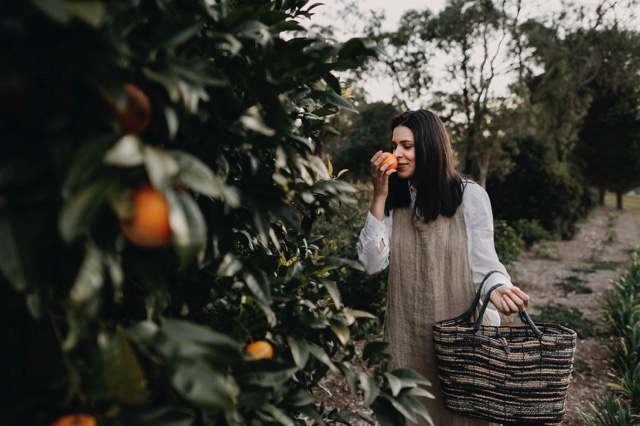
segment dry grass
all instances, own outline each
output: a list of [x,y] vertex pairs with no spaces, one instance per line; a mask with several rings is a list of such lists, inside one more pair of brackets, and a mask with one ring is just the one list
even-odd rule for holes
[[[640,224],[640,195],[623,194],[623,209],[631,209],[633,212],[637,222]],[[607,192],[605,195],[605,205],[616,207],[616,197],[614,193]]]

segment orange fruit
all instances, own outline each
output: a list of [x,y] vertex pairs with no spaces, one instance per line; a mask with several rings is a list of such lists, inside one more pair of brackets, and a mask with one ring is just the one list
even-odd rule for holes
[[120,228],[124,236],[130,241],[138,246],[150,248],[161,247],[170,244],[172,236],[169,219],[169,207],[166,198],[154,188],[150,186],[144,186],[135,190],[133,204],[133,215],[129,220],[121,222]]
[[115,105],[111,104],[115,117],[119,124],[122,132],[125,134],[138,134],[145,130],[150,121],[151,115],[151,109],[150,102],[146,94],[135,85],[127,82],[123,87],[127,97],[127,101],[124,107],[119,108]]
[[380,165],[381,168],[384,164],[391,162],[391,163],[387,169],[388,170],[396,169],[398,164],[398,161],[395,155],[391,153],[388,153],[388,155],[383,161]]
[[248,345],[245,350],[245,354],[248,355],[248,360],[272,359],[274,353],[273,348],[271,344],[263,340],[259,340]]
[[69,414],[61,417],[49,426],[96,426],[97,424],[96,419],[92,416],[84,414]]

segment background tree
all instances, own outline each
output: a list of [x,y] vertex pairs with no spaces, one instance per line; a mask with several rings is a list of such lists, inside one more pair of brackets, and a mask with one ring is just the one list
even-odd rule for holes
[[599,203],[604,206],[604,194],[606,189],[617,193],[617,207],[622,209],[622,194],[640,185],[640,117],[638,107],[640,80],[640,37],[638,33],[612,27],[587,34],[595,51],[601,60],[597,76],[588,86],[592,98],[579,138],[577,153],[583,164],[588,181],[599,189]]
[[[333,277],[341,268],[360,267],[353,261],[323,255],[312,226],[319,214],[330,215],[339,201],[346,201],[353,187],[332,177],[324,162],[316,154],[319,133],[339,108],[354,109],[341,95],[343,87],[334,72],[359,66],[374,51],[364,38],[335,43],[307,32],[299,23],[310,17],[315,6],[305,0],[173,2],[14,0],[2,2],[0,69],[0,327],[0,424],[48,425],[67,413],[87,413],[104,425],[210,425],[271,424],[294,425],[347,421],[347,414],[318,407],[312,391],[329,371],[344,375],[352,393],[360,391],[382,424],[400,424],[405,417],[429,416],[413,397],[427,394],[417,386],[425,382],[411,371],[367,374],[351,370],[348,363],[357,353],[350,337],[360,318],[372,316],[343,305]],[[374,365],[386,359],[382,342],[375,342],[361,355]]]

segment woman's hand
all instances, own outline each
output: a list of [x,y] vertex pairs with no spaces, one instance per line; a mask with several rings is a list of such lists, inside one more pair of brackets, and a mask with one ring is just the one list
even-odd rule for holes
[[379,197],[385,200],[388,194],[388,176],[397,171],[394,169],[388,169],[392,162],[389,162],[380,167],[380,164],[386,159],[389,154],[389,152],[377,151],[370,160],[370,172],[374,188],[374,197]]
[[[389,154],[385,152],[379,151],[370,159],[370,172],[374,189],[370,209],[371,214],[379,220],[382,221],[384,218],[384,207],[388,192],[388,177],[397,170],[394,169],[388,170],[391,162],[386,163],[384,166],[380,167],[380,165]],[[381,250],[383,246],[383,242],[381,240]]]
[[499,287],[492,292],[490,296],[490,300],[497,309],[502,313],[506,315],[510,315],[515,313],[522,312],[528,305],[530,300],[529,296],[516,286],[508,286],[504,285],[504,286]]

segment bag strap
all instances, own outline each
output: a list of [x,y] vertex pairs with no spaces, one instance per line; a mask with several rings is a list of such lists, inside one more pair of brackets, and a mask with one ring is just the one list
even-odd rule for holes
[[[490,296],[492,292],[496,289],[501,286],[506,285],[505,283],[498,283],[490,288],[487,292],[482,306],[477,319],[475,323],[474,328],[477,332],[480,328],[485,312],[490,301]],[[529,326],[536,336],[539,339],[543,334],[537,327],[533,322],[526,311],[524,310],[519,312],[519,316],[522,321]],[[488,273],[483,281],[483,285],[486,280],[491,273]],[[473,309],[475,310],[477,303],[474,299]],[[480,295],[481,286],[478,292]]]
[[[469,309],[462,315],[455,320],[462,322],[469,320],[475,312],[477,306],[480,300],[483,286],[489,277],[495,273],[499,273],[502,274],[502,272],[494,270],[487,273],[483,279],[477,291],[474,299]],[[487,294],[488,297],[492,291],[499,286],[504,284],[500,284],[492,288],[491,288]],[[484,310],[481,310],[480,314],[484,316]],[[485,310],[486,302],[483,307]]]

